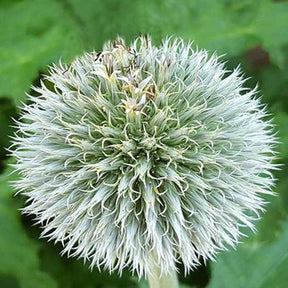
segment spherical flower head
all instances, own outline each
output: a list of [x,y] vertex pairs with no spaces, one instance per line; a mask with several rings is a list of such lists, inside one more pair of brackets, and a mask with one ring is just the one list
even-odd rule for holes
[[214,259],[215,252],[237,244],[242,226],[247,226],[253,230],[255,221],[264,207],[263,194],[272,194],[273,177],[270,171],[276,167],[273,163],[275,139],[273,135],[271,121],[266,120],[267,113],[255,95],[256,91],[245,88],[240,70],[228,71],[215,54],[209,57],[207,51],[192,48],[192,43],[185,44],[182,39],[165,39],[159,47],[153,46],[148,36],[140,36],[128,47],[121,38],[104,44],[103,51],[89,53],[77,58],[69,65],[60,63],[51,67],[48,75],[38,88],[33,87],[39,96],[30,96],[31,105],[24,105],[14,140],[13,154],[17,159],[16,169],[21,175],[15,185],[17,190],[28,197],[27,205],[22,212],[34,215],[43,228],[42,236],[63,244],[63,252],[89,260],[91,265],[121,272],[124,267],[129,267],[140,276],[152,274],[150,262],[154,260],[163,275],[176,268],[177,262],[182,262],[187,272],[198,264],[201,258],[205,260]]

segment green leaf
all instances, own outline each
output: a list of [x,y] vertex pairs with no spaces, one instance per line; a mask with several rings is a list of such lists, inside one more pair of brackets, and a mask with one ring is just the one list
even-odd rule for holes
[[260,243],[248,244],[244,244],[235,251],[223,253],[216,258],[216,262],[212,263],[212,278],[207,288],[267,288],[276,287],[283,288],[287,286],[288,280],[287,268],[288,266],[288,224],[285,222],[282,235],[280,235],[278,240],[268,245],[264,245]]
[[[8,169],[4,174],[0,176],[0,236],[0,275],[5,275],[17,280],[17,282],[21,288],[30,288],[34,287],[41,288],[54,288],[58,287],[57,283],[47,274],[40,270],[39,267],[38,248],[37,243],[30,239],[29,239],[24,230],[21,223],[20,213],[17,209],[17,201],[13,197],[13,192],[8,183],[8,180],[12,181],[17,176],[8,174],[12,169]],[[0,287],[4,287],[1,284],[0,282]]]
[[262,242],[270,242],[275,240],[281,233],[283,227],[282,223],[288,219],[288,192],[287,194],[288,180],[287,175],[288,171],[288,167],[287,163],[288,155],[287,151],[288,143],[288,130],[285,128],[288,127],[288,115],[282,112],[278,112],[275,116],[273,122],[276,124],[275,131],[280,131],[277,135],[280,143],[276,146],[279,153],[278,159],[279,158],[278,162],[282,165],[280,171],[274,171],[274,177],[277,179],[274,191],[276,192],[276,197],[266,196],[265,200],[272,203],[268,204],[266,208],[267,210],[264,215],[263,219],[257,223],[257,233],[250,238],[250,241],[255,242],[255,241]]
[[[154,0],[143,1],[139,0],[132,1],[128,0],[116,1],[111,0],[101,1],[86,1],[84,6],[82,0],[68,0],[69,6],[75,13],[80,21],[89,41],[90,46],[100,48],[103,41],[114,37],[118,34],[130,40],[140,33],[150,33],[157,41],[166,36],[173,35],[181,36],[188,40],[194,40],[199,46],[213,51],[217,50],[219,54],[225,53],[231,57],[242,53],[254,45],[263,44],[273,56],[274,48],[288,43],[288,38],[283,36],[288,27],[287,19],[288,15],[287,3],[274,3],[270,1],[255,1],[247,0],[243,1],[229,0],[212,1],[208,0],[197,1],[175,0],[164,1]],[[108,23],[107,19],[114,19]]]
[[[198,1],[174,0],[164,1],[156,0],[150,0],[144,1],[138,0],[132,1],[128,0],[116,1],[111,0],[101,1],[86,1],[86,5],[83,5],[81,0],[68,0],[81,22],[89,40],[90,46],[100,48],[101,43],[108,39],[113,38],[118,34],[130,40],[141,33],[150,33],[157,42],[164,37],[172,35],[181,36],[187,40],[195,40],[196,44],[211,50],[216,50],[220,53],[238,54],[246,48],[255,43],[255,37],[248,26],[259,7],[253,1],[245,1],[242,5],[230,3],[232,1],[212,1],[208,0]],[[114,19],[108,23],[107,19]],[[235,17],[241,20],[236,22]],[[97,5],[97,9],[93,8]]]
[[3,161],[6,157],[7,152],[6,150],[10,145],[10,141],[9,137],[13,135],[12,134],[13,130],[11,126],[13,125],[12,117],[16,117],[16,110],[12,102],[10,99],[4,98],[0,98],[0,130],[1,135],[5,135],[5,137],[0,137],[0,172],[2,172],[3,166]]
[[287,126],[288,128],[288,114],[283,112],[277,112],[274,117],[275,129],[277,131],[279,131],[277,135],[278,138],[280,143],[279,144],[277,147],[279,154],[279,158],[285,159],[288,160],[288,148],[287,150],[288,144],[288,131]]
[[288,23],[287,19],[288,15],[288,2],[278,3],[270,1],[262,1],[261,5],[259,5],[259,10],[253,22],[253,26],[251,26],[255,34],[260,38],[261,42],[266,49],[269,53],[274,63],[281,67],[283,60],[281,53],[282,51],[276,50],[280,47],[284,46],[288,44],[288,38],[283,36],[287,33],[288,27]]
[[[265,69],[261,70],[258,75],[256,75],[255,80],[258,80],[259,84],[259,88],[261,89],[261,94],[263,94],[263,102],[272,105],[274,114],[277,116],[278,111],[284,111],[288,112],[288,92],[286,88],[288,84],[288,64],[285,70],[280,69],[275,66],[270,66]],[[284,119],[275,119],[276,125],[278,121],[282,121]],[[279,128],[286,128],[281,123]],[[283,113],[281,112],[281,118],[283,118]],[[287,55],[287,64],[288,62],[288,53]]]
[[35,0],[17,2],[11,1],[1,7],[0,12],[0,97],[9,96],[15,99],[25,99],[25,91],[29,93],[29,88],[32,81],[37,77],[38,71],[42,71],[46,69],[47,65],[58,61],[60,57],[65,60],[69,60],[82,50],[82,41],[80,28],[68,11],[65,10],[60,1],[48,0],[39,1]]
[[[60,244],[55,246],[51,243],[46,242],[44,239],[41,243],[41,248],[39,253],[41,269],[53,277],[61,288],[77,288],[79,287],[84,288],[101,287],[106,288],[110,287],[129,288],[136,288],[138,280],[131,277],[131,273],[125,270],[121,277],[116,273],[111,274],[106,271],[99,272],[96,268],[92,270],[89,267],[89,262],[84,266],[83,259],[69,258],[69,260],[65,254],[61,257],[59,252],[63,249]],[[38,240],[39,244],[40,240]]]
[[288,196],[287,191],[288,181],[287,177],[288,167],[286,166],[280,173],[276,173],[281,177],[277,182],[276,191],[277,195],[274,200],[270,198],[266,200],[272,202],[267,205],[267,210],[263,218],[257,225],[257,230],[256,234],[252,235],[250,241],[255,242],[271,242],[276,240],[281,234],[283,228],[282,223],[283,221],[287,221],[288,217]]

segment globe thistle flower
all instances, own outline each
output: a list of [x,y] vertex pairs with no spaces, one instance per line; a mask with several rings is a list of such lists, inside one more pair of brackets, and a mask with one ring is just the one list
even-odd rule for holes
[[33,88],[40,96],[29,96],[31,104],[24,105],[14,140],[13,154],[17,160],[15,168],[22,175],[15,185],[18,191],[28,197],[23,213],[32,214],[43,227],[41,236],[63,244],[63,253],[89,260],[92,267],[103,267],[121,272],[124,267],[128,267],[140,276],[153,274],[155,267],[164,275],[176,270],[177,262],[182,262],[187,272],[199,264],[200,259],[214,259],[215,253],[229,246],[235,247],[241,234],[240,229],[244,225],[254,230],[254,222],[264,208],[263,194],[272,194],[273,177],[270,171],[276,167],[273,163],[275,139],[273,135],[271,121],[266,121],[267,112],[256,97],[256,89],[249,90],[243,86],[245,81],[239,68],[229,72],[215,54],[209,57],[206,50],[194,50],[191,43],[186,44],[180,39],[165,39],[159,47],[153,46],[148,36],[140,36],[128,47],[122,38],[104,44],[103,51],[89,53],[77,58],[69,65],[61,63],[52,66],[39,87]]

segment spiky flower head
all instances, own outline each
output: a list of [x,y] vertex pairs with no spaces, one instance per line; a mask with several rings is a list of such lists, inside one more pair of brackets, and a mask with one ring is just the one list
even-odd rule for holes
[[23,209],[24,213],[33,214],[43,226],[42,236],[63,244],[68,255],[81,257],[90,261],[91,265],[120,271],[127,266],[140,275],[152,273],[149,264],[153,260],[164,274],[176,268],[176,263],[181,261],[187,271],[197,265],[201,257],[205,260],[214,258],[216,252],[230,245],[235,246],[241,233],[239,229],[242,225],[254,229],[254,221],[265,204],[261,194],[271,194],[273,149],[275,141],[271,131],[271,122],[264,119],[268,114],[255,96],[256,91],[243,88],[244,80],[238,68],[229,72],[214,54],[210,58],[205,50],[194,49],[180,39],[165,39],[159,47],[152,46],[150,37],[140,36],[128,47],[121,38],[105,44],[102,51],[89,53],[75,59],[70,65],[62,64],[52,66],[48,75],[38,88],[33,88],[40,96],[30,96],[31,104],[24,106],[14,143],[17,147],[13,153],[17,159],[16,167],[22,177],[15,184],[17,189],[28,197],[27,206]]

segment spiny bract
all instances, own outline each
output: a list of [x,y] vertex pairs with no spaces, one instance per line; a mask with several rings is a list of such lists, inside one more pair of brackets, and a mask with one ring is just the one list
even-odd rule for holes
[[272,194],[273,175],[268,171],[276,167],[273,163],[275,142],[271,122],[264,119],[268,114],[255,96],[255,90],[250,91],[243,86],[244,80],[238,68],[229,73],[215,55],[208,56],[207,51],[194,49],[180,39],[165,39],[159,47],[152,46],[149,36],[140,36],[128,47],[121,38],[104,45],[103,51],[89,53],[77,58],[69,65],[62,64],[54,65],[39,87],[34,89],[40,96],[29,97],[33,104],[24,105],[14,140],[13,154],[17,159],[15,166],[22,176],[15,184],[18,191],[28,196],[27,206],[23,209],[24,213],[33,214],[43,226],[42,236],[63,244],[68,255],[82,257],[94,266],[120,271],[127,266],[140,276],[152,273],[149,264],[153,258],[164,274],[176,268],[176,263],[182,261],[187,272],[198,264],[201,257],[205,260],[214,258],[216,251],[224,249],[228,245],[235,246],[241,234],[239,228],[244,225],[254,229],[253,223],[265,204],[260,194]]

